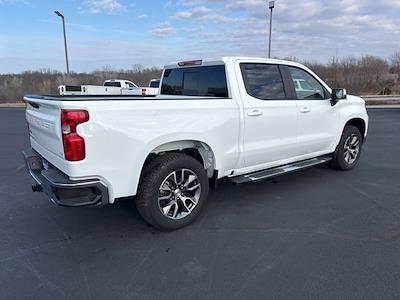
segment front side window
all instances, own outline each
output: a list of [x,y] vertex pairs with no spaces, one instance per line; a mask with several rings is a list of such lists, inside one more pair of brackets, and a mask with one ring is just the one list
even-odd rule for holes
[[168,95],[199,96],[208,97],[217,97],[228,98],[228,92],[225,69],[225,65],[219,65],[215,66],[191,67],[185,68],[165,69],[161,90],[161,94]]
[[245,85],[247,93],[251,96],[263,100],[283,100],[287,98],[285,93],[284,86],[281,74],[278,66],[270,64],[247,63],[240,64],[241,70]]
[[302,100],[320,100],[325,99],[325,90],[321,83],[320,83],[310,74],[304,70],[294,67],[288,67],[288,69],[294,84],[297,97],[297,99]]

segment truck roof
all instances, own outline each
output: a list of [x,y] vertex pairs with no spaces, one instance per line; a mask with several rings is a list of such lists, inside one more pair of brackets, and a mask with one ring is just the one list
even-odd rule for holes
[[[179,63],[192,62],[200,62],[201,60],[201,65],[203,66],[212,65],[216,65],[225,64],[231,61],[237,60],[254,61],[266,63],[284,64],[296,66],[300,66],[304,67],[304,66],[296,62],[286,60],[266,58],[261,57],[241,56],[225,56],[223,57],[215,58],[211,58],[192,60],[183,61],[171,63],[164,66],[165,69],[177,68],[179,65]],[[196,65],[199,66],[199,64]]]
[[103,81],[106,82],[117,82],[128,81],[130,80],[120,79],[110,79],[108,80]]

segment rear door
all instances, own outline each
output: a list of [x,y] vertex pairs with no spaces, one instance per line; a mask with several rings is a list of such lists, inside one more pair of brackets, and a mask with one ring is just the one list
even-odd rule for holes
[[258,169],[271,166],[293,158],[297,152],[297,108],[296,101],[289,98],[290,88],[284,82],[280,65],[264,63],[249,63],[238,63],[237,67],[237,74],[242,74],[239,84],[241,86],[244,111],[244,154],[246,167]]
[[294,89],[294,96],[297,102],[298,118],[298,155],[308,155],[324,152],[328,152],[333,146],[336,136],[338,128],[338,112],[336,108],[331,106],[329,93],[319,80],[306,70],[292,66],[283,66],[284,70],[293,84],[291,89]]

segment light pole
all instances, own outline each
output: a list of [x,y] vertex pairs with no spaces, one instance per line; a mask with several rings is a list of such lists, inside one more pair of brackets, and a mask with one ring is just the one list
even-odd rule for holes
[[269,43],[268,54],[268,58],[272,57],[271,56],[271,46],[272,30],[272,20],[273,10],[275,2],[276,1],[269,1],[270,16],[269,33]]
[[62,19],[63,31],[64,38],[65,54],[66,62],[67,74],[69,74],[69,64],[68,59],[67,42],[66,35],[65,22],[64,15],[58,11],[53,12]]

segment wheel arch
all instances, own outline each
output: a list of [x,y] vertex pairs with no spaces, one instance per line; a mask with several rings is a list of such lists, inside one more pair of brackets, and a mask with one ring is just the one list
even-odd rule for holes
[[209,178],[213,178],[215,170],[217,170],[217,164],[214,152],[208,143],[198,140],[188,140],[176,140],[163,143],[153,148],[152,150],[148,151],[148,154],[142,166],[142,173],[146,166],[150,163],[156,158],[164,154],[173,152],[178,153],[182,153],[190,156],[199,161],[203,166],[206,171]]
[[362,138],[364,141],[366,130],[366,122],[363,118],[357,117],[356,118],[352,118],[346,122],[345,126],[343,128],[342,133],[346,126],[352,126],[357,127],[360,131]]
[[347,120],[339,122],[341,123],[340,127],[338,128],[338,132],[335,140],[333,144],[332,143],[332,147],[331,152],[335,151],[338,146],[343,135],[344,129],[345,131],[346,126],[353,126],[357,127],[360,131],[363,141],[364,142],[367,131],[368,130],[367,125],[368,124],[366,120],[362,117],[358,115],[354,115],[356,116],[349,117]]

